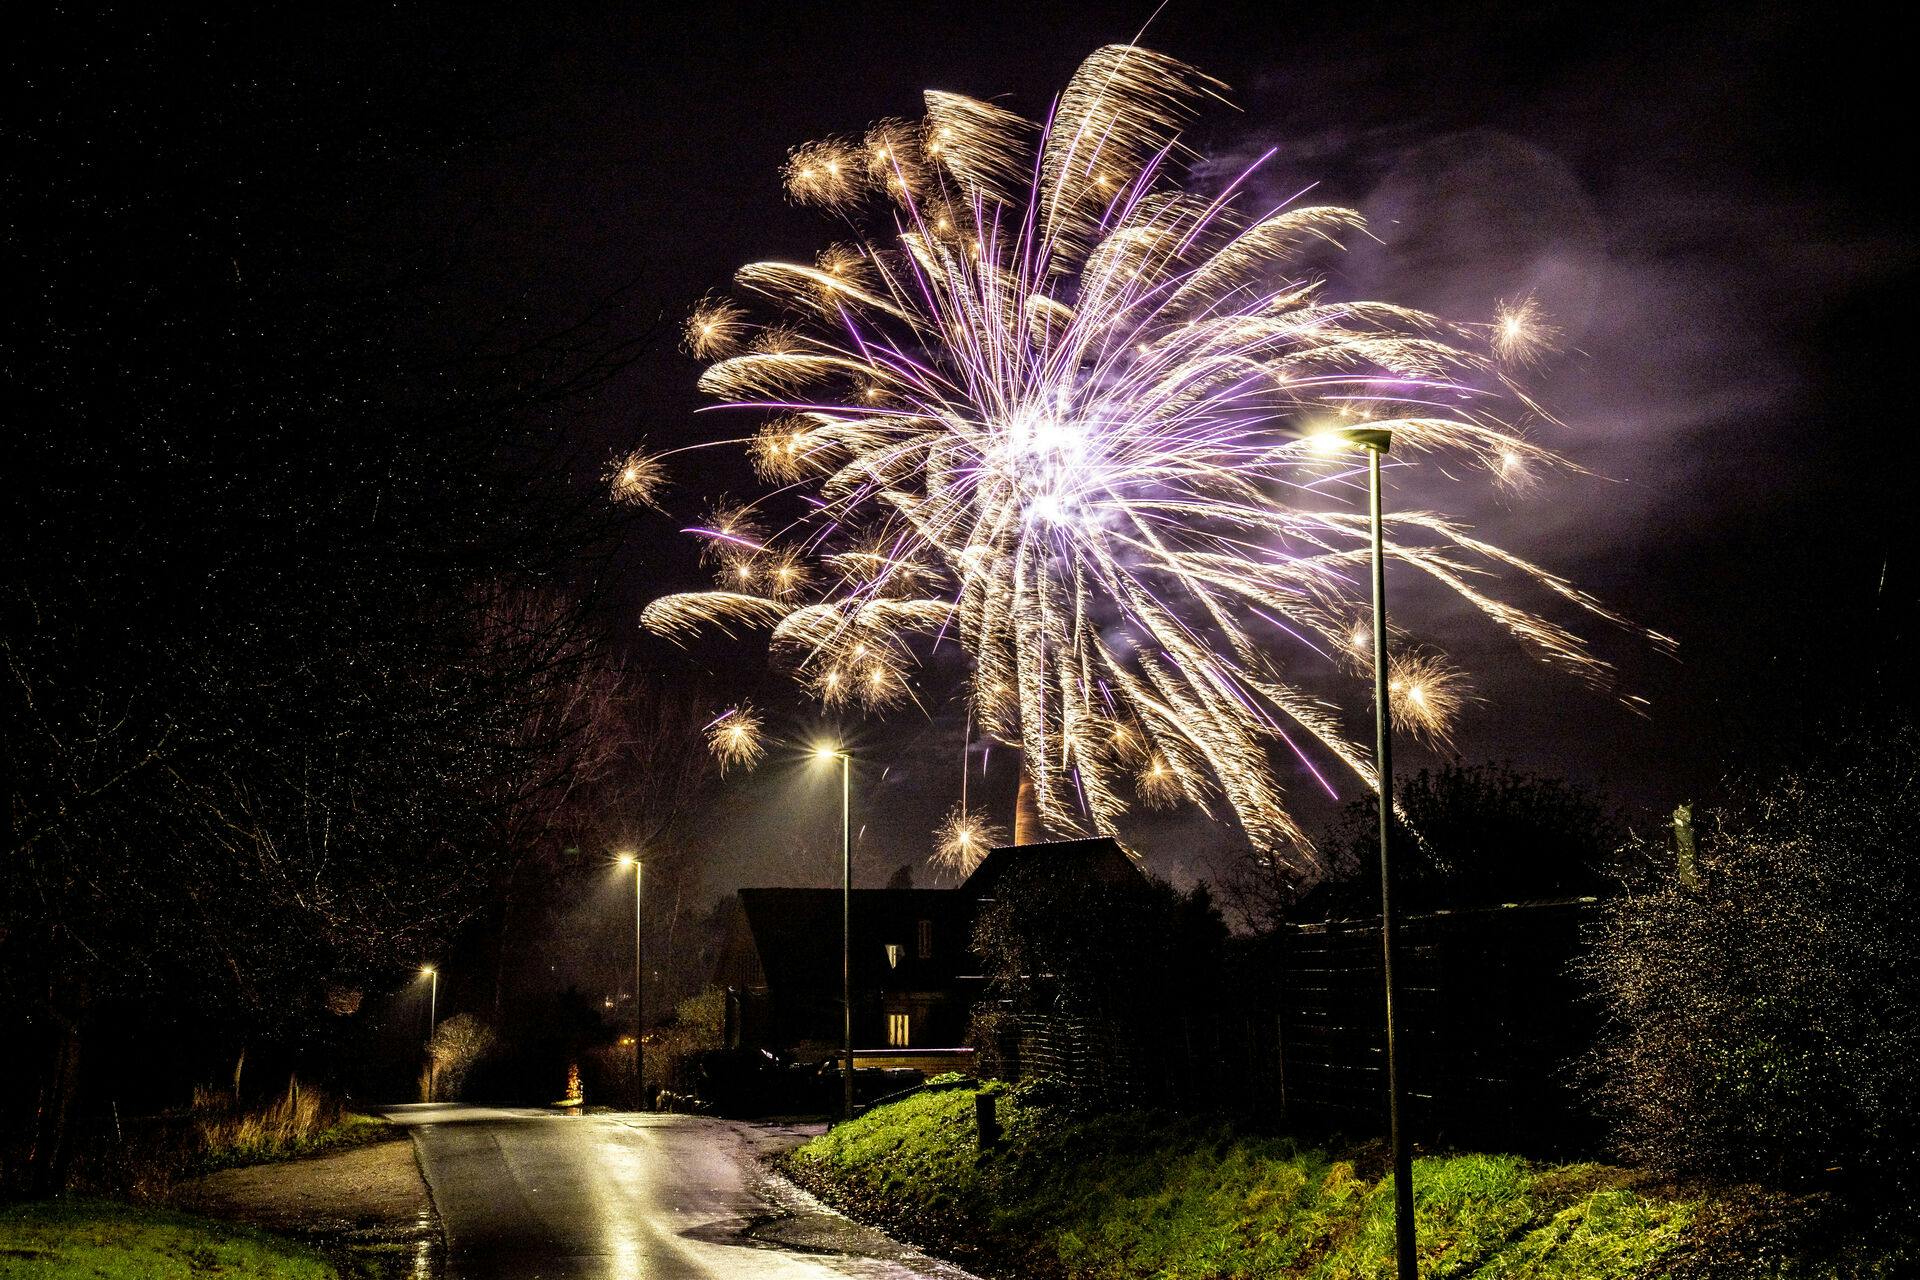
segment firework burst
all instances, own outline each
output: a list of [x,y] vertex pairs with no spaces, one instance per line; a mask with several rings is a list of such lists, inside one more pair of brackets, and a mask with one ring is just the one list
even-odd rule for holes
[[665,469],[658,460],[640,451],[636,450],[615,457],[609,463],[603,477],[613,501],[624,505],[657,507],[657,496],[667,480]]
[[[1487,324],[1458,324],[1390,303],[1332,299],[1311,258],[1362,228],[1358,214],[1338,207],[1252,204],[1246,173],[1210,195],[1181,189],[1179,129],[1224,87],[1162,54],[1116,45],[1090,56],[1040,124],[958,94],[927,93],[925,119],[795,149],[784,174],[790,199],[831,209],[864,234],[810,262],[754,262],[736,273],[736,289],[769,305],[757,343],[736,303],[708,300],[689,325],[689,346],[712,359],[699,384],[725,408],[765,415],[746,442],[775,495],[695,530],[721,565],[722,590],[663,597],[645,611],[647,626],[678,635],[706,626],[769,626],[774,649],[823,701],[879,708],[905,702],[918,645],[957,641],[971,658],[972,700],[984,732],[1018,746],[1042,817],[1056,833],[1111,832],[1132,804],[1190,803],[1233,816],[1259,851],[1305,860],[1311,852],[1286,803],[1280,778],[1342,771],[1371,785],[1371,766],[1312,682],[1354,667],[1354,618],[1364,616],[1368,530],[1351,459],[1318,446],[1337,427],[1390,430],[1397,458],[1453,454],[1487,474],[1534,473],[1560,461],[1510,424],[1544,417],[1503,371],[1536,350],[1546,326],[1529,302]],[[1515,592],[1619,622],[1592,597],[1439,514],[1410,510],[1388,518],[1386,551],[1398,566],[1449,589],[1539,657],[1598,683],[1609,673],[1574,632],[1513,598]],[[1399,704],[1409,724],[1437,736],[1462,697],[1458,677],[1430,654]],[[814,564],[811,583],[780,590],[766,566]]]
[[709,748],[719,763],[722,774],[732,767],[752,768],[765,754],[760,717],[750,705],[743,703],[720,715],[705,728]]
[[962,880],[975,869],[991,849],[1006,842],[1005,829],[976,813],[957,805],[948,815],[936,833],[932,862],[937,872],[955,880]]

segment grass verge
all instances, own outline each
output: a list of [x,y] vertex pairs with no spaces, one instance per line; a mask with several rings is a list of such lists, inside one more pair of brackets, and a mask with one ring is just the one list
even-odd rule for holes
[[276,1280],[338,1280],[339,1271],[318,1252],[260,1231],[173,1212],[95,1200],[37,1201],[0,1207],[0,1274],[15,1280],[153,1280],[158,1277],[216,1275],[228,1280],[272,1277]]
[[327,1126],[304,1132],[248,1131],[203,1133],[201,1151],[188,1161],[191,1173],[205,1173],[227,1168],[309,1158],[404,1136],[404,1128],[368,1114],[345,1112]]
[[[787,1157],[786,1171],[828,1201],[991,1275],[1101,1280],[1261,1276],[1346,1280],[1392,1275],[1392,1185],[1378,1144],[1333,1153],[1280,1138],[1242,1135],[1220,1121],[1139,1113],[1075,1117],[1009,1090],[999,1100],[1005,1142],[993,1152],[978,1153],[970,1090],[922,1093],[830,1131]],[[1668,1274],[1663,1261],[1684,1250],[1700,1201],[1654,1191],[1628,1171],[1596,1164],[1541,1166],[1507,1155],[1462,1153],[1422,1157],[1414,1168],[1422,1277],[1482,1277],[1488,1280],[1629,1280]]]

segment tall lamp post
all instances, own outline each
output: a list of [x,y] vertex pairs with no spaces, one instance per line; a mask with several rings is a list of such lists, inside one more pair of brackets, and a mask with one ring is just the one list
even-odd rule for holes
[[1376,427],[1355,427],[1332,431],[1321,437],[1333,447],[1361,448],[1368,456],[1371,580],[1373,604],[1373,648],[1379,861],[1381,886],[1381,935],[1384,989],[1389,1122],[1395,1192],[1395,1247],[1397,1280],[1418,1280],[1410,1146],[1402,1117],[1405,1089],[1398,1069],[1395,961],[1397,925],[1392,902],[1393,881],[1390,848],[1392,813],[1391,724],[1387,640],[1387,613],[1383,527],[1381,460],[1391,446],[1391,431]]
[[421,968],[421,976],[430,979],[430,1009],[429,1024],[425,1043],[428,1057],[428,1076],[427,1101],[433,1101],[436,1079],[436,1066],[431,1047],[431,1043],[437,1020],[437,968],[431,964]]
[[842,801],[842,957],[843,1037],[844,1060],[843,1079],[843,1118],[851,1120],[854,1114],[854,1057],[852,1023],[850,927],[851,923],[850,759],[849,755],[842,749],[824,745],[816,748],[815,757],[821,760],[838,760],[840,765]]
[[633,1065],[639,1109],[648,1110],[644,1076],[644,1010],[643,993],[644,971],[644,950],[642,920],[644,870],[640,858],[633,852],[623,852],[618,855],[618,862],[621,867],[631,866],[634,871],[634,983],[635,1017]]

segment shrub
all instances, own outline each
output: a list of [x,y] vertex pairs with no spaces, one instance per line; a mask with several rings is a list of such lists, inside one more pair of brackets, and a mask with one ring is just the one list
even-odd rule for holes
[[678,1003],[672,1020],[651,1030],[647,1036],[645,1066],[649,1094],[667,1087],[682,1092],[693,1092],[686,1076],[685,1064],[696,1055],[725,1047],[727,992],[721,987],[710,987]]
[[1638,1160],[1674,1171],[1786,1182],[1840,1173],[1844,1184],[1900,1199],[1920,1188],[1920,1000],[1920,935],[1914,851],[1920,820],[1920,733],[1906,725],[1840,738],[1810,762],[1732,788],[1735,800],[1697,824],[1697,853],[1673,875],[1609,903],[1593,935],[1588,969],[1608,1012],[1608,1032],[1590,1063],[1597,1097],[1615,1122],[1620,1146]]
[[449,1017],[435,1026],[428,1053],[432,1063],[431,1091],[436,1098],[453,1099],[460,1097],[468,1075],[476,1064],[490,1052],[496,1039],[492,1028],[472,1014],[460,1013]]

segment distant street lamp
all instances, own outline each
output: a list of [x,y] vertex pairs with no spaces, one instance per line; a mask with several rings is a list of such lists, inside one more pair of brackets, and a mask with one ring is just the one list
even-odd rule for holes
[[430,1009],[429,1024],[426,1039],[426,1049],[428,1060],[428,1101],[433,1101],[436,1079],[435,1063],[431,1046],[437,1019],[437,967],[430,965],[422,966],[420,976],[430,979]]
[[618,855],[618,864],[622,867],[632,866],[635,874],[634,917],[634,981],[635,1019],[633,1065],[636,1091],[640,1110],[648,1110],[644,1073],[644,1005],[643,1001],[644,949],[642,921],[644,871],[640,858],[632,852],[623,852]]
[[1382,506],[1381,459],[1391,445],[1391,431],[1376,426],[1336,429],[1315,437],[1315,444],[1333,449],[1360,448],[1368,457],[1373,613],[1373,648],[1379,860],[1381,883],[1381,932],[1385,1004],[1386,1054],[1390,1133],[1395,1191],[1395,1247],[1397,1280],[1418,1280],[1410,1147],[1402,1120],[1404,1088],[1398,1071],[1394,966],[1397,926],[1393,910],[1390,841],[1392,804],[1391,729],[1387,643],[1387,613]]
[[815,748],[815,757],[823,761],[837,759],[840,764],[842,799],[842,973],[844,1066],[843,1077],[843,1117],[850,1121],[854,1114],[854,1058],[852,1020],[850,931],[851,925],[850,757],[844,750],[830,745],[822,745]]

